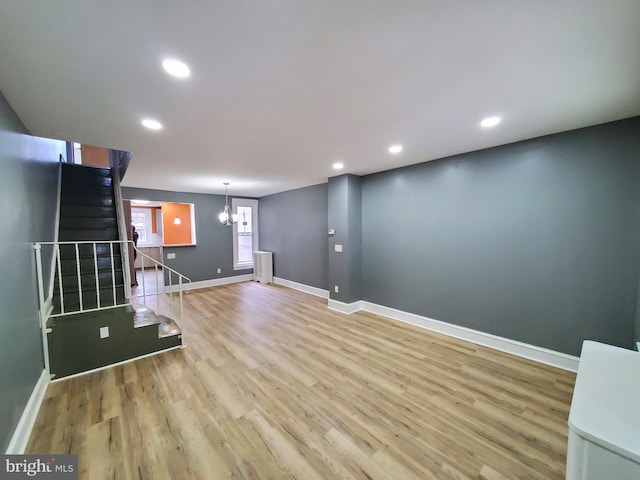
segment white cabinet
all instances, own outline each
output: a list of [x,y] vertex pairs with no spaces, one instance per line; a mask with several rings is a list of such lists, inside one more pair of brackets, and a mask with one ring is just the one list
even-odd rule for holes
[[[146,255],[159,262],[162,263],[162,252],[161,247],[157,246],[139,246],[138,249],[142,254]],[[144,257],[144,265],[145,269],[150,268],[154,268],[155,263],[148,258]],[[135,268],[142,268],[143,255],[137,255],[137,257],[134,264]]]
[[640,353],[591,341],[584,341],[569,418],[569,434],[566,479],[571,480],[640,480]]

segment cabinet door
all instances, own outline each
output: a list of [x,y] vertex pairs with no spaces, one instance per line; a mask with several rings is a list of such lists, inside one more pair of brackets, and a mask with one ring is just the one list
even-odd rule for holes
[[584,469],[582,473],[582,479],[586,480],[596,479],[635,480],[640,479],[640,464],[634,462],[629,459],[603,448],[588,441],[585,441],[584,456]]

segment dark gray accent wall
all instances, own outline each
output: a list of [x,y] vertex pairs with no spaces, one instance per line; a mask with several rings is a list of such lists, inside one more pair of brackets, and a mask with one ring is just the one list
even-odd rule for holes
[[260,250],[273,251],[274,275],[280,278],[323,289],[328,290],[328,260],[326,239],[328,226],[327,213],[327,204],[328,188],[327,183],[284,192],[259,198],[259,222]]
[[[362,298],[362,287],[361,283],[362,263],[362,178],[355,175],[348,174],[329,179],[328,190],[328,226],[336,232],[328,240],[329,259],[329,282],[331,299],[347,303],[355,302]],[[336,252],[334,247],[341,244],[343,252]],[[339,292],[335,293],[335,286],[339,286]]]
[[[164,263],[171,268],[190,278],[193,282],[252,273],[253,269],[233,270],[233,232],[232,227],[224,227],[218,220],[218,215],[223,209],[225,202],[225,196],[215,195],[177,192],[127,187],[122,187],[122,194],[124,199],[144,199],[152,201],[186,203],[194,204],[195,214],[196,246],[168,247],[163,248]],[[176,259],[167,259],[168,253],[176,253]],[[217,268],[221,268],[222,272],[218,275]]]
[[[134,326],[134,308],[126,306],[98,311],[55,318],[49,321],[48,325],[52,330],[48,337],[49,342],[50,372],[56,375],[56,379],[102,367],[181,345],[181,339],[179,335],[159,338],[159,325]],[[109,336],[103,339],[97,334],[102,327],[109,328]]]
[[364,300],[578,356],[583,339],[589,339],[630,348],[634,337],[640,245],[640,117],[512,144],[363,177],[363,264]]
[[[0,281],[0,441],[3,453],[8,445],[29,398],[44,368],[41,337],[39,327],[37,283],[35,272],[35,258],[32,243],[38,241],[53,241],[55,237],[55,218],[57,207],[57,195],[59,156],[66,153],[66,146],[64,142],[30,136],[3,96],[0,93],[0,217],[2,221],[0,232],[0,260],[3,266]],[[51,263],[45,258],[45,268]]]

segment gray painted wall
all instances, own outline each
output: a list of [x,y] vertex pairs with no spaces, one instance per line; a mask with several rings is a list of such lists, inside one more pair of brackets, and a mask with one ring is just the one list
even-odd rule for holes
[[323,289],[328,290],[328,260],[326,239],[328,226],[327,213],[327,200],[328,190],[327,183],[284,192],[260,198],[259,215],[260,250],[272,251],[274,260],[274,275],[281,278]]
[[[218,216],[224,207],[225,197],[220,195],[214,195],[177,192],[127,187],[122,187],[123,199],[144,199],[152,201],[187,203],[193,203],[195,208],[196,246],[174,247],[164,247],[164,264],[188,277],[194,282],[251,273],[252,269],[239,270],[233,271],[233,246],[232,227],[225,227],[219,223]],[[170,260],[166,258],[168,253],[176,253],[176,258]],[[217,268],[221,268],[223,273],[217,274]]]
[[36,241],[51,241],[55,239],[55,215],[57,208],[58,155],[66,153],[66,146],[63,142],[29,136],[23,125],[0,93],[0,216],[4,225],[0,231],[0,258],[3,273],[0,277],[0,438],[3,453],[7,447],[28,400],[44,368],[38,313],[38,300],[34,254],[32,243]]
[[348,180],[348,239],[349,247],[347,253],[346,251],[349,264],[349,295],[347,299],[347,303],[357,301],[362,298],[362,206],[362,177],[353,175],[349,175]]
[[[329,274],[330,298],[345,303],[351,303],[362,298],[361,282],[362,268],[362,177],[348,174],[329,179],[328,194],[328,212],[329,228],[334,229],[336,233],[329,238],[328,244],[329,256]],[[335,252],[335,244],[342,245],[343,252]],[[339,286],[339,292],[335,293],[335,286]]]
[[629,120],[554,135],[363,177],[363,266],[364,300],[559,351],[579,355],[582,340],[590,339],[630,348],[634,337],[640,245],[640,116]]

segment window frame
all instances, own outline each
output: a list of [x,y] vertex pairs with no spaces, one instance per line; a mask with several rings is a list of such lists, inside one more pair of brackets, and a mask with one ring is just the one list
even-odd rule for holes
[[[259,250],[258,212],[258,206],[259,202],[257,199],[237,198],[232,198],[232,214],[238,214],[238,207],[250,207],[252,210],[251,214],[252,220],[252,251]],[[254,269],[253,256],[252,254],[250,262],[239,262],[238,259],[239,250],[238,243],[238,224],[237,222],[233,224],[233,266],[234,270]]]
[[152,213],[150,209],[135,207],[137,206],[131,206],[132,219],[131,224],[134,225],[133,218],[133,214],[143,214],[145,219],[143,228],[145,232],[144,239],[143,241],[142,236],[140,233],[140,229],[138,227],[137,229],[139,236],[138,246],[149,245],[152,243],[150,238],[152,233],[152,221],[151,217]]

